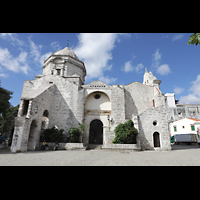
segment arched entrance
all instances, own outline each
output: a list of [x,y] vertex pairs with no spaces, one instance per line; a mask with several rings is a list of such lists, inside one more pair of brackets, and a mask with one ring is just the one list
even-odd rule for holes
[[33,120],[30,127],[29,136],[28,141],[28,145],[27,149],[31,151],[35,150],[35,141],[34,137],[36,132],[37,126],[36,120]]
[[96,119],[94,120],[90,123],[89,139],[89,144],[103,144],[103,124],[100,120]]
[[155,147],[160,147],[160,140],[159,133],[158,132],[154,132],[153,136],[154,146]]
[[95,91],[93,92],[92,92],[87,96],[85,100],[84,115],[84,123],[87,124],[88,128],[86,131],[85,136],[84,134],[83,142],[87,144],[102,144],[107,140],[104,137],[103,133],[110,129],[111,124],[110,124],[108,119],[108,115],[111,116],[111,102],[109,97],[105,92],[101,91]]

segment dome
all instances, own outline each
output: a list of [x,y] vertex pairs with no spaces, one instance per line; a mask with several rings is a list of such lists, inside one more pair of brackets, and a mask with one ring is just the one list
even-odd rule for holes
[[55,55],[64,55],[72,57],[75,59],[79,60],[76,54],[68,47],[65,48],[61,50],[58,50],[58,51],[53,54]]

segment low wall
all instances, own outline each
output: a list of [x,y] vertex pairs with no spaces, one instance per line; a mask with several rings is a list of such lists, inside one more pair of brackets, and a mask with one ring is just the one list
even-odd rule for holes
[[86,147],[83,146],[83,143],[66,143],[65,148],[67,150],[77,150],[75,149],[80,150],[86,150]]
[[[47,142],[47,144],[48,146],[44,149],[49,150],[53,150],[54,144],[56,143]],[[59,150],[65,150],[65,147],[66,143],[59,143],[59,146],[56,148]],[[37,150],[41,150],[42,142],[40,142],[37,146],[36,148]]]
[[137,144],[105,144],[102,146],[102,150],[136,150],[140,151],[141,150],[138,146]]
[[[127,150],[131,151],[132,150],[136,150],[140,151],[141,150],[138,146],[137,144],[103,144],[102,146],[102,150]],[[85,150],[88,148],[82,144],[84,143],[59,143],[59,145],[57,149],[60,150]],[[54,144],[55,143],[51,143],[47,142],[48,147],[46,147],[46,150],[53,150]],[[41,148],[42,143],[40,142],[37,146],[37,150],[40,150]]]
[[[83,143],[59,143],[59,146],[56,148],[59,150],[72,150],[76,149],[81,150],[86,150],[86,147],[83,146]],[[54,144],[55,143],[47,142],[48,147],[47,145],[46,150],[53,150]],[[42,144],[41,142],[37,145],[36,149],[39,150],[41,149]]]

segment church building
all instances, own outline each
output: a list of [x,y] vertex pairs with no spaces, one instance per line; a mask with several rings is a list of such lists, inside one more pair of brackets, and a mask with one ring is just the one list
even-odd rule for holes
[[137,82],[133,82],[127,85],[110,85],[106,84],[101,81],[93,81],[85,86],[86,69],[84,64],[70,48],[67,47],[62,50],[59,50],[48,57],[44,62],[43,71],[43,75],[35,76],[34,80],[24,82],[23,90],[20,100],[18,115],[15,119],[15,125],[13,138],[11,148],[12,152],[34,151],[39,143],[42,130],[55,126],[59,129],[64,129],[64,140],[66,144],[69,136],[69,132],[72,127],[77,127],[82,123],[86,124],[87,128],[84,133],[81,141],[85,147],[91,144],[97,144],[102,145],[102,149],[110,146],[115,136],[115,128],[118,124],[126,122],[129,119],[133,120],[135,128],[139,131],[136,141],[136,148],[140,150],[159,148],[165,150],[171,150],[169,131],[168,125],[167,108],[164,95],[160,90],[161,81],[156,78],[151,72],[145,71],[143,83]]

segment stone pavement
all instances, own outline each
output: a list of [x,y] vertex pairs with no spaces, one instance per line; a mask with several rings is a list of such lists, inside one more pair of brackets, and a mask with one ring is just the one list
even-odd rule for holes
[[0,151],[0,166],[49,166],[112,166],[161,166],[168,166],[172,165],[181,166],[197,165],[200,166],[200,149],[198,146],[186,145],[178,145],[171,147],[174,149],[170,151],[136,151],[130,152],[120,151],[122,152],[112,151],[95,150],[81,151],[78,150],[74,151],[31,151],[23,153],[16,153],[16,154],[6,151]]

